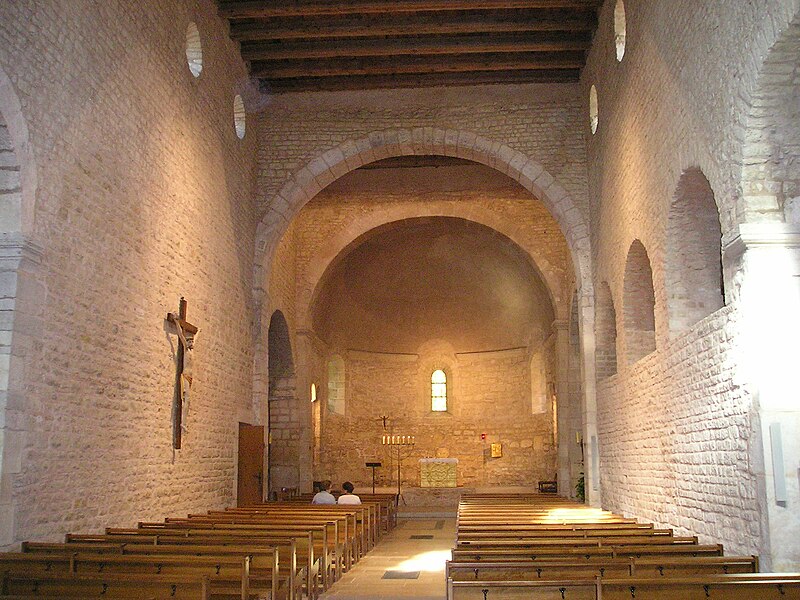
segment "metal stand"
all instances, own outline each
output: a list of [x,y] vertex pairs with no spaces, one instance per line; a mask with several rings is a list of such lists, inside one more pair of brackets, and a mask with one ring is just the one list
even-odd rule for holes
[[401,496],[401,461],[403,457],[401,454],[403,447],[413,448],[415,444],[415,436],[405,435],[382,435],[382,444],[385,445],[396,448],[397,452],[397,496],[396,503],[398,507]]
[[375,495],[375,484],[376,478],[375,469],[382,466],[382,462],[366,462],[366,466],[372,468],[372,494]]

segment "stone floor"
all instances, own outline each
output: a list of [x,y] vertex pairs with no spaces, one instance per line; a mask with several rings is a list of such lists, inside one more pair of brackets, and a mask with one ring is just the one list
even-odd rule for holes
[[321,600],[333,599],[342,600],[372,600],[410,597],[431,600],[441,600],[445,598],[445,586],[444,569],[455,540],[455,518],[439,519],[402,519],[394,531],[382,539],[380,543],[325,593],[320,596]]

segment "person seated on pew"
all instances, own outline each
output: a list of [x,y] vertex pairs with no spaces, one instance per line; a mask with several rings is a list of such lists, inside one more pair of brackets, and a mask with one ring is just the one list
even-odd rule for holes
[[340,495],[338,500],[338,504],[343,505],[361,505],[361,498],[353,493],[354,489],[353,483],[347,481],[342,484],[342,488],[344,493]]
[[329,480],[323,480],[321,483],[321,490],[317,493],[315,495],[312,500],[312,504],[332,505],[336,504],[336,498],[330,493],[331,481]]

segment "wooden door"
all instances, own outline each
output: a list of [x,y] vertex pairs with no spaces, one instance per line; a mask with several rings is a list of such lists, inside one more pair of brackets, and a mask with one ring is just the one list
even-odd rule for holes
[[264,427],[251,425],[239,422],[238,474],[237,499],[238,506],[252,505],[263,501],[264,431]]

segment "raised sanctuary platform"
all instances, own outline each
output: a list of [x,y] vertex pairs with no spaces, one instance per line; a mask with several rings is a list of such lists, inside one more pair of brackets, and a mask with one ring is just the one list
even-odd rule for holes
[[[491,494],[503,493],[532,494],[538,491],[535,486],[504,486],[450,487],[410,487],[401,487],[401,496],[398,509],[398,516],[402,518],[443,518],[454,517],[457,512],[459,502],[462,494],[478,495],[482,493]],[[396,493],[397,487],[376,487],[376,493]]]

